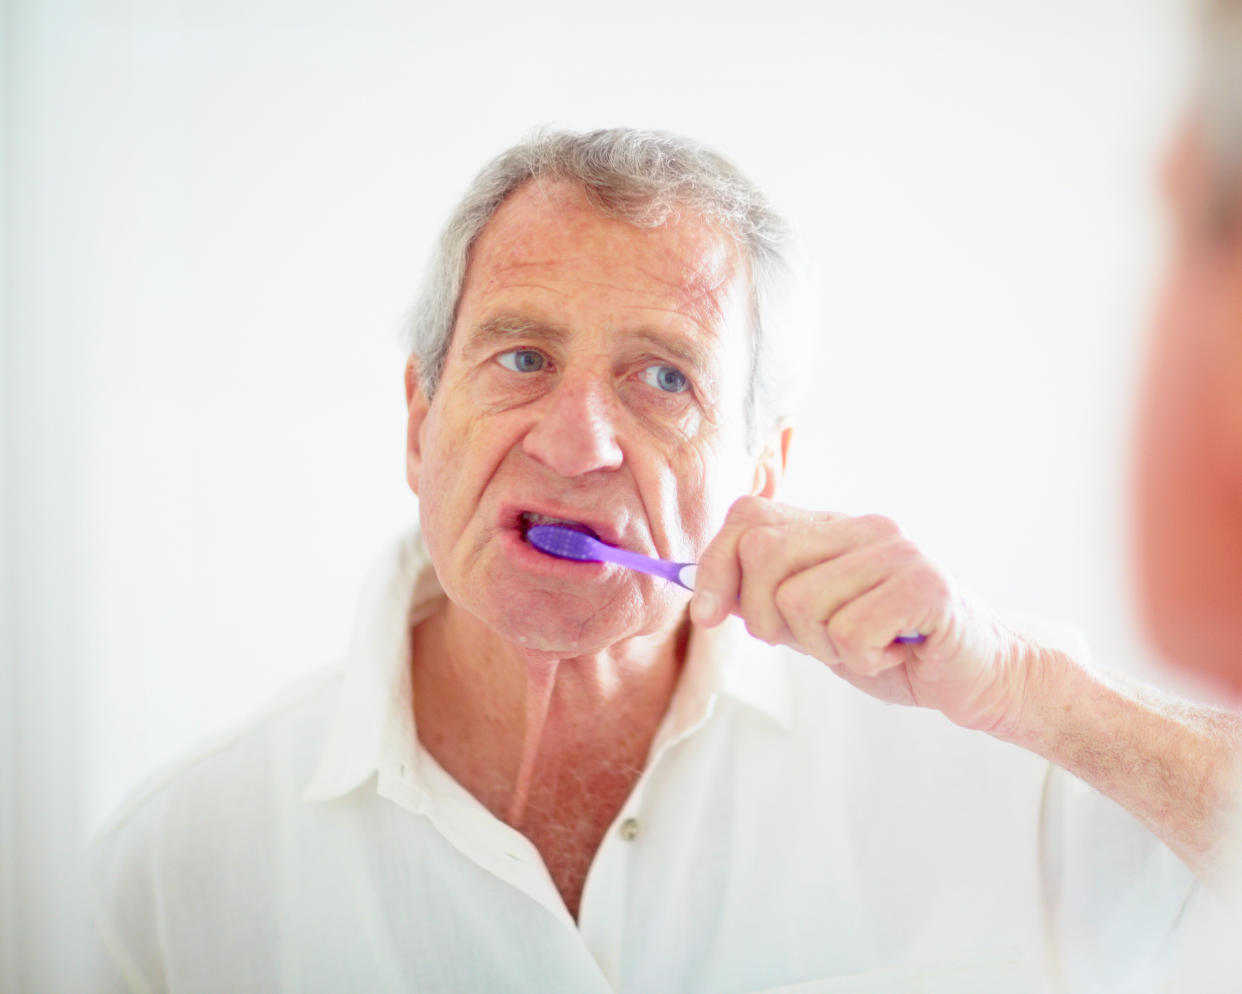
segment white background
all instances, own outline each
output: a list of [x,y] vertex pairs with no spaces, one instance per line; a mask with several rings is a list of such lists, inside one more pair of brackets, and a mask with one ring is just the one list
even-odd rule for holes
[[96,827],[133,785],[201,739],[251,714],[281,685],[342,655],[361,578],[377,550],[416,515],[403,475],[402,353],[396,338],[439,224],[481,163],[535,126],[637,125],[681,131],[729,153],[793,218],[808,244],[824,298],[789,498],[816,507],[892,514],[943,563],[1000,608],[1078,624],[1104,665],[1170,680],[1144,653],[1129,600],[1124,489],[1132,392],[1161,255],[1157,157],[1185,88],[1186,10],[1173,0],[840,0],[696,5],[639,1],[606,9],[566,2],[468,5],[329,0],[11,0],[5,9],[3,386],[5,707],[6,834],[31,859]]

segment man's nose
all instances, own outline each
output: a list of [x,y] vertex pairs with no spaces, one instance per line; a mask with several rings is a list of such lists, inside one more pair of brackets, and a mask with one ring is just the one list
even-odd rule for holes
[[599,470],[617,469],[624,459],[616,431],[618,412],[610,383],[592,375],[580,375],[572,379],[564,378],[551,391],[540,406],[539,419],[522,440],[524,452],[561,476],[573,477]]

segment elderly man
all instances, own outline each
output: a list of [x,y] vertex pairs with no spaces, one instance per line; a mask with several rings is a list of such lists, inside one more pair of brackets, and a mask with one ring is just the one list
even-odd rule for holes
[[[502,155],[479,176],[449,223],[417,316],[405,383],[408,411],[407,471],[422,525],[382,567],[364,603],[348,668],[148,791],[100,842],[101,928],[121,990],[745,991],[757,990],[1026,991],[1048,982],[1114,982],[1149,971],[1213,849],[1211,825],[1228,792],[1233,718],[1116,689],[1066,651],[1011,630],[966,596],[887,520],[800,511],[774,502],[789,450],[778,376],[786,230],[751,184],[722,158],[673,136],[615,131],[541,136]],[[699,564],[695,592],[618,565],[556,558],[530,544],[530,528],[554,523],[634,553]]]

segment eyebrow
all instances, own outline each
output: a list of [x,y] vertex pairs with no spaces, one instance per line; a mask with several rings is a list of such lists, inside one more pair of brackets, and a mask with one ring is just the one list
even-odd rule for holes
[[[487,347],[522,341],[542,341],[560,344],[569,340],[573,333],[563,326],[514,314],[500,314],[486,321],[470,332],[467,348]],[[646,343],[654,350],[666,353],[697,371],[708,372],[714,368],[712,353],[693,338],[662,334],[645,329],[640,329],[627,334],[627,338]]]
[[569,330],[561,326],[510,314],[501,314],[490,319],[470,332],[467,347],[500,345],[516,341],[529,340],[549,341],[559,343],[568,340],[571,334]]
[[633,337],[648,344],[656,350],[668,353],[695,371],[707,373],[713,370],[714,364],[711,351],[702,347],[696,339],[661,335],[639,329]]

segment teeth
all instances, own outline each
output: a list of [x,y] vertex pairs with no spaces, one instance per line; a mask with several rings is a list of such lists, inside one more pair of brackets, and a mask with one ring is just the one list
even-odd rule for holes
[[576,523],[568,519],[562,519],[536,513],[532,512],[524,512],[522,516],[528,525],[547,524],[572,525]]
[[523,534],[532,526],[539,525],[556,525],[572,529],[598,538],[597,534],[590,528],[584,524],[568,519],[563,519],[528,511],[522,513],[520,517]]

